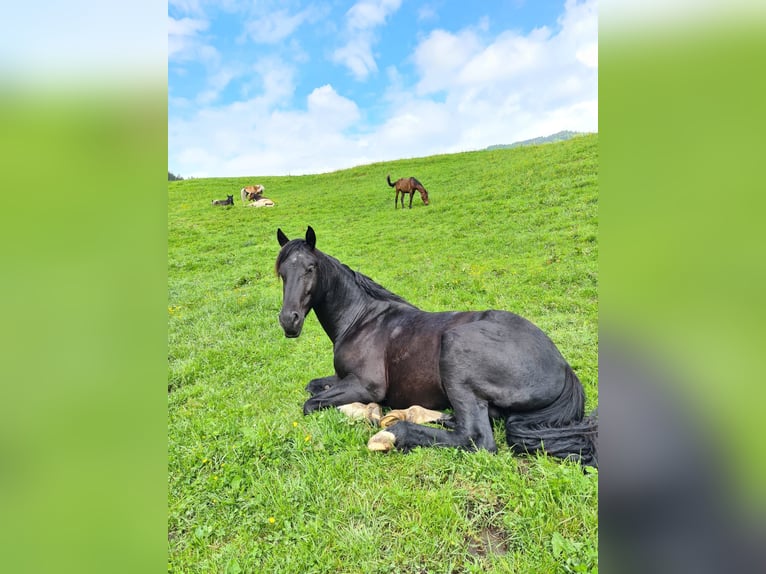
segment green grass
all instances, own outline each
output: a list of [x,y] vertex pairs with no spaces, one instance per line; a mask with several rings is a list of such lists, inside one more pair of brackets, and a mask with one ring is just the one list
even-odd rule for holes
[[[427,311],[502,308],[528,317],[550,335],[584,383],[588,411],[597,405],[598,289],[597,264],[598,135],[589,135],[556,144],[439,156],[367,165],[327,174],[307,176],[199,179],[168,183],[168,310],[169,572],[598,572],[597,473],[583,473],[579,466],[539,457],[514,457],[508,450],[500,424],[495,426],[498,455],[442,449],[417,449],[408,455],[368,453],[365,443],[375,430],[332,409],[303,417],[304,385],[312,378],[332,374],[332,346],[313,315],[308,316],[300,339],[285,339],[277,321],[282,287],[274,273],[277,226],[291,238],[303,237],[308,224],[317,232],[317,247]],[[384,181],[389,172],[393,179],[414,175],[428,187],[431,203],[427,208],[416,195],[412,209],[393,209],[394,192]],[[209,203],[252,183],[263,183],[276,208],[212,207]]]

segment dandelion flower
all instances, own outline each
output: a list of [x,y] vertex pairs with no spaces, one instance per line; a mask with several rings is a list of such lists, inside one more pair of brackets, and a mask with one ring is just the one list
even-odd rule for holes
[[311,435],[309,434],[307,434],[304,439],[305,442],[309,442],[311,439]]
[[270,524],[274,524],[275,523],[275,519],[274,517],[270,517],[269,516],[268,521]]
[[298,423],[295,421],[292,423],[294,428],[297,428],[298,427]]

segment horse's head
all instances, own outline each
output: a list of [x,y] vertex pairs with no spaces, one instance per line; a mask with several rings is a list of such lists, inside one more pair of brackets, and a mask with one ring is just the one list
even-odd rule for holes
[[411,178],[410,181],[412,186],[419,191],[422,200],[424,205],[428,206],[429,204],[428,192],[421,182],[414,178]]
[[313,229],[309,226],[304,240],[298,240],[290,241],[282,231],[278,228],[277,237],[281,248],[276,263],[276,270],[283,282],[283,304],[279,316],[279,321],[287,338],[292,338],[300,336],[305,317],[312,308],[313,298],[318,281],[318,258],[315,249],[316,237]]

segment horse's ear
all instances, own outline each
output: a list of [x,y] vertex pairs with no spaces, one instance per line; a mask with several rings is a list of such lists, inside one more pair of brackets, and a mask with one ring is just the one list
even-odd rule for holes
[[314,231],[312,227],[308,226],[306,234],[306,241],[312,250],[315,248],[316,242],[316,236]]
[[282,232],[281,228],[278,228],[277,233],[277,238],[280,245],[280,246],[284,246],[289,240],[287,236]]

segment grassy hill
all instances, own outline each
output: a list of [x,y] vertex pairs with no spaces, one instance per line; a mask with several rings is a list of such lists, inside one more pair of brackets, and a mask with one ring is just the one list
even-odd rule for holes
[[[588,411],[597,405],[597,265],[598,135],[589,135],[554,144],[439,156],[366,165],[327,174],[287,177],[196,179],[168,182],[168,310],[169,572],[387,572],[597,571],[597,473],[583,473],[578,465],[511,456],[500,424],[495,428],[499,454],[467,453],[446,449],[418,449],[409,455],[369,453],[365,442],[375,432],[366,423],[349,421],[333,409],[302,417],[303,387],[312,378],[332,374],[332,346],[313,315],[308,316],[300,339],[285,339],[276,318],[281,305],[281,285],[274,273],[278,226],[291,238],[302,237],[308,224],[317,231],[317,247],[425,310],[504,308],[529,318],[551,336],[585,385]],[[426,207],[416,195],[412,209],[394,209],[394,191],[385,182],[387,173],[394,179],[414,175],[427,187],[432,204]],[[245,208],[238,197],[240,187],[260,182],[277,205],[272,209]],[[234,207],[211,207],[210,201],[235,194]]]

